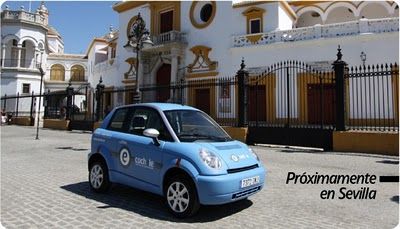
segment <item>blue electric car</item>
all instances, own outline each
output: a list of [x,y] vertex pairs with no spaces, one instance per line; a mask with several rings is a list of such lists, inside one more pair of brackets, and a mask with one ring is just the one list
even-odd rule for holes
[[202,111],[191,107],[175,104],[150,103],[118,107],[109,113],[100,127],[94,131],[92,138],[91,152],[88,156],[89,182],[92,190],[96,192],[103,192],[107,190],[112,182],[126,185],[164,196],[168,207],[173,214],[178,217],[187,217],[196,213],[200,205],[217,205],[244,199],[259,191],[263,188],[266,172],[261,161],[252,149],[240,142],[233,140],[215,121]]

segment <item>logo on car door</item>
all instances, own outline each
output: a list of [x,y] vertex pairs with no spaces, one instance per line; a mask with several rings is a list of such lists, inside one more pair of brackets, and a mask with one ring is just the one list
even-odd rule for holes
[[128,150],[129,149],[123,148],[122,148],[120,152],[120,161],[123,166],[128,166],[130,161],[130,154]]

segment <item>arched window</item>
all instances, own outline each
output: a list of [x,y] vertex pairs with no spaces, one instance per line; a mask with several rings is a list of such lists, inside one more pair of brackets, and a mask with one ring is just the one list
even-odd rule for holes
[[62,65],[58,64],[56,64],[51,67],[50,78],[50,80],[55,81],[64,81],[65,79],[65,69]]
[[13,38],[12,42],[11,52],[10,65],[9,67],[17,67],[18,59],[18,49],[17,47],[18,41],[14,39]]
[[85,79],[85,71],[83,67],[79,65],[74,65],[71,69],[71,81],[84,81]]
[[26,43],[28,42],[24,41],[23,40],[22,45],[20,56],[20,67],[27,67],[26,64],[26,53],[27,49],[26,51],[27,44]]

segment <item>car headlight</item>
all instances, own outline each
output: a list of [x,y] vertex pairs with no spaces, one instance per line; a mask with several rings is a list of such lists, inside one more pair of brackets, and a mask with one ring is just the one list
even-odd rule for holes
[[253,158],[254,157],[258,160],[256,161],[260,161],[260,160],[257,154],[249,147],[248,148],[249,152],[252,156],[253,154]]
[[200,149],[199,154],[200,158],[205,162],[205,164],[214,169],[219,169],[222,167],[222,163],[220,159],[213,153],[205,149]]

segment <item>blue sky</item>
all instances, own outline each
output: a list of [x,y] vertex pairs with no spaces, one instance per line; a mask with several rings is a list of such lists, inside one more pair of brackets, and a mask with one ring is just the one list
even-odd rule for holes
[[[112,10],[112,5],[117,1],[45,1],[45,4],[49,11],[49,23],[60,33],[63,38],[65,49],[64,53],[85,53],[88,46],[93,38],[102,36],[109,31],[110,24],[116,29],[118,26],[118,13]],[[11,10],[18,10],[22,4],[27,12],[29,9],[29,1],[7,1],[5,2],[0,0],[2,9],[4,9],[7,4]],[[41,2],[39,1],[31,1],[31,11],[33,12],[37,9]]]

